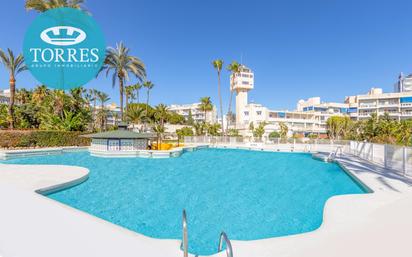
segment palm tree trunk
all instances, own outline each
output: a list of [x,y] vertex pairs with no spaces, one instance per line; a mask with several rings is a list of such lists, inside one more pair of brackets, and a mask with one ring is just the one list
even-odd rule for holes
[[15,80],[14,76],[10,76],[9,84],[10,88],[10,99],[8,111],[10,119],[9,121],[9,125],[10,129],[14,129],[14,109],[15,91],[15,84],[16,80]]
[[204,121],[206,125],[207,119],[206,114],[207,116],[207,112],[205,109],[204,114]]
[[147,92],[147,96],[146,107],[146,116],[144,124],[145,129],[146,131],[146,123],[148,119],[148,111],[149,101],[150,91],[148,88]]
[[96,120],[97,115],[96,112],[97,100],[97,96],[98,95],[94,94],[93,112],[93,131],[96,127],[96,123],[97,119]]
[[129,103],[129,97],[127,93],[126,94],[126,117],[127,115]]
[[102,132],[104,128],[104,115],[103,117],[104,111],[104,105],[102,101],[101,107],[102,117],[101,115],[100,128]]
[[225,132],[223,118],[223,108],[221,92],[221,85],[220,70],[218,73],[218,92],[220,104],[221,123],[222,135],[225,135]]
[[[227,130],[229,129],[229,125],[230,121],[229,123],[231,117],[229,117],[229,113],[231,116],[231,107],[232,105],[233,91],[231,87],[230,97],[228,110],[227,119],[227,127],[226,131]],[[234,83],[234,77],[233,75],[232,82],[231,86],[232,88],[232,84]]]
[[124,84],[123,77],[119,74],[118,73],[119,82],[120,98],[120,107],[121,117],[121,121],[124,121],[123,104],[124,94]]

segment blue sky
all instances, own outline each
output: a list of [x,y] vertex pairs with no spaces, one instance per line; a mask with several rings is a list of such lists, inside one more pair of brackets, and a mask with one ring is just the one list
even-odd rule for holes
[[[211,96],[213,101],[218,103],[216,74],[210,63],[213,59],[222,58],[227,64],[233,60],[241,61],[255,71],[255,88],[248,99],[275,109],[294,109],[298,99],[319,95],[323,101],[343,101],[344,96],[364,93],[372,86],[381,87],[386,91],[391,91],[399,72],[412,72],[412,36],[410,32],[412,17],[408,12],[412,7],[412,1],[389,0],[385,1],[321,0],[266,0],[254,1],[210,0],[206,1],[194,0],[115,0],[86,0],[86,6],[103,29],[109,46],[121,41],[131,48],[133,54],[141,58],[147,66],[148,79],[155,83],[151,98],[153,103],[188,103],[197,101],[201,96]],[[3,1],[0,19],[0,49],[10,47],[16,52],[21,52],[25,30],[38,14],[24,11],[24,0],[12,1]],[[110,79],[103,76],[85,85],[110,93],[113,101],[118,102],[118,88],[112,89]],[[39,83],[27,72],[18,77],[17,86],[31,88]],[[229,73],[224,72],[222,78],[225,111],[229,96]],[[0,88],[8,87],[8,76],[0,66]]]

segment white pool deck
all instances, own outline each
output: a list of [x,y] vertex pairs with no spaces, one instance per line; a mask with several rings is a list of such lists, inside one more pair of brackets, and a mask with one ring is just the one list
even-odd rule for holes
[[[126,256],[164,257],[184,255],[180,250],[180,240],[163,240],[146,237],[47,198],[34,192],[40,190],[53,190],[57,187],[63,186],[67,187],[87,179],[88,170],[82,167],[31,165],[0,165],[0,257],[50,257],[97,256],[101,257]],[[324,212],[324,222],[320,228],[309,233],[261,240],[245,241],[232,240],[234,257],[295,257],[386,256],[412,256],[410,244],[412,240],[412,180],[388,171],[380,167],[351,156],[343,156],[338,158],[341,165],[375,192],[370,194],[335,196],[328,200]],[[223,252],[214,256],[227,256]]]

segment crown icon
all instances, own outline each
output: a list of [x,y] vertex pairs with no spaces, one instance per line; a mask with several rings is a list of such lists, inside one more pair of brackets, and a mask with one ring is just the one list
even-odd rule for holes
[[52,42],[65,42],[63,41],[70,42],[75,42],[77,37],[81,36],[79,35],[81,34],[77,31],[72,31],[74,30],[69,31],[69,29],[65,28],[67,29],[61,29],[57,31],[58,33],[55,33],[56,31],[49,31],[47,34],[49,38],[50,38]]
[[40,36],[43,41],[49,44],[57,45],[61,46],[65,46],[78,44],[82,42],[86,39],[86,33],[82,30],[78,28],[67,26],[56,26],[58,27],[53,27],[46,29],[42,31]]

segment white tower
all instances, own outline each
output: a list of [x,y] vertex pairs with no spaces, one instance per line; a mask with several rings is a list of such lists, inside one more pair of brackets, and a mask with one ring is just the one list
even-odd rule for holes
[[233,74],[230,77],[231,87],[231,91],[234,91],[236,94],[236,126],[239,127],[245,119],[245,114],[243,110],[248,103],[248,91],[254,88],[254,73],[250,69],[243,65],[242,65],[239,73],[235,74],[233,79]]

